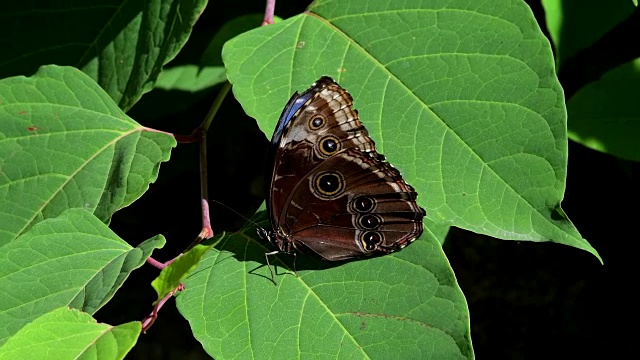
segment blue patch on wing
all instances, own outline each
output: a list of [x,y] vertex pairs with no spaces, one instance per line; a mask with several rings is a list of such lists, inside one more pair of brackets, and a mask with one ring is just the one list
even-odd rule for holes
[[300,95],[296,92],[290,99],[280,117],[272,138],[272,144],[276,144],[280,142],[286,127],[290,122],[295,114],[315,93],[314,91],[307,91]]

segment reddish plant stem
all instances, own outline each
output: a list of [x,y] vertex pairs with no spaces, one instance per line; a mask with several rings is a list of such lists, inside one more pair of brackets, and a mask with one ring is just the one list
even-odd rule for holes
[[[177,257],[168,261],[163,263],[150,257],[148,258],[147,258],[146,262],[155,267],[161,270],[163,269],[172,263]],[[181,252],[181,254],[179,256],[183,254]]]
[[[201,192],[202,228],[198,236],[183,253],[190,249],[201,242],[214,236],[210,221],[210,213],[208,195],[207,149],[206,135],[214,117],[231,87],[230,83],[226,82],[215,100],[205,118],[199,127],[194,130],[191,135],[184,136],[178,135],[172,135],[180,142],[185,143],[199,141],[200,145],[199,159]],[[158,312],[166,302],[170,298],[178,292],[184,289],[184,285],[180,284],[177,288],[172,291],[155,305],[150,315],[145,318],[142,322],[142,332],[145,333],[153,324],[158,316]],[[159,269],[163,269],[173,262],[177,257],[164,263],[149,257],[146,262]]]
[[209,197],[208,190],[207,152],[207,140],[206,131],[202,131],[202,139],[200,143],[200,155],[199,159],[200,165],[201,212],[202,216],[202,229],[198,237],[201,241],[213,237],[214,233],[210,221],[210,212],[208,198]]
[[142,324],[142,333],[146,333],[146,332],[153,324],[158,317],[158,313],[162,306],[176,293],[184,289],[184,285],[181,284],[173,290],[157,303],[154,307],[150,315],[143,319]]
[[266,5],[265,12],[262,24],[261,23],[262,26],[269,25],[274,23],[274,22],[275,0],[266,0]]

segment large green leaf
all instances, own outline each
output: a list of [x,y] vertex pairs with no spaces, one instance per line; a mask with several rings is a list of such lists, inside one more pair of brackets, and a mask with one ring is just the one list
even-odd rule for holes
[[156,178],[161,161],[168,160],[171,148],[177,144],[172,136],[145,128],[124,114],[107,94],[89,77],[77,69],[67,67],[45,66],[29,79],[21,76],[0,80],[0,225],[0,246],[14,239],[39,221],[56,216],[68,208],[85,208],[107,223],[114,212],[139,198]]
[[102,86],[121,108],[127,110],[146,92],[153,88],[153,84],[164,65],[174,58],[187,40],[194,24],[206,5],[207,0],[160,0],[138,1],[102,0],[79,4],[71,0],[47,2],[12,1],[4,4],[0,16],[0,33],[6,34],[0,38],[0,45],[3,55],[0,61],[0,78],[16,75],[31,75],[39,66],[49,64],[70,65],[81,69]]
[[[640,113],[636,104],[640,74],[640,59],[635,59],[603,74],[595,81],[578,90],[566,103],[569,117],[568,130],[571,139],[587,147],[619,157],[636,161],[640,160],[640,144],[637,140],[640,135]],[[590,53],[580,54],[580,51],[587,49],[631,15],[636,7],[629,1],[613,2],[604,7],[600,1],[590,0],[543,0],[543,4],[545,8],[547,25],[556,50],[558,67],[560,72],[571,66],[567,60],[574,56],[588,57]],[[583,61],[578,61],[582,66]]]
[[0,349],[0,360],[23,359],[50,359],[54,360],[71,359],[122,359],[133,346],[140,334],[141,328],[140,322],[132,322],[117,326],[113,326],[96,322],[90,315],[79,311],[62,307],[41,316],[28,324],[12,337]]
[[141,266],[155,248],[163,247],[165,240],[161,235],[152,238],[133,248],[117,236],[104,224],[87,211],[80,209],[70,209],[57,218],[48,219],[37,224],[28,232],[0,249],[0,324],[0,345],[9,337],[35,318],[61,306],[69,306],[90,313],[94,313],[109,300],[133,270]]
[[569,126],[569,135],[571,139],[593,149],[626,159],[640,161],[640,110],[637,105],[637,96],[640,92],[640,58],[620,66],[610,71],[597,81],[589,84],[578,91],[567,103],[568,111],[570,117]]
[[400,169],[419,194],[418,200],[432,220],[500,238],[535,241],[553,241],[597,253],[579,233],[559,206],[564,195],[567,161],[566,112],[563,95],[554,70],[554,61],[549,43],[540,30],[529,8],[520,0],[481,2],[471,0],[447,1],[410,0],[373,2],[332,0],[315,2],[306,13],[277,24],[256,29],[235,38],[225,45],[223,55],[234,94],[249,115],[255,118],[265,133],[270,134],[284,105],[293,92],[303,90],[322,74],[331,75],[350,91],[361,118],[381,152]]
[[342,264],[316,261],[300,255],[296,260],[297,277],[290,269],[293,256],[284,254],[270,259],[275,268],[277,287],[271,280],[271,274],[265,263],[266,244],[255,240],[255,226],[251,225],[241,233],[219,236],[220,244],[206,254],[198,267],[185,282],[185,290],[177,296],[177,304],[181,312],[190,322],[195,336],[215,359],[237,358],[274,359],[308,358],[453,359],[473,358],[467,305],[439,243],[429,231],[405,250],[387,256]]
[[223,25],[210,40],[199,61],[195,60],[188,64],[182,64],[171,67],[165,67],[158,77],[155,87],[165,91],[155,91],[142,98],[140,104],[144,111],[143,117],[148,118],[160,117],[187,109],[192,107],[206,96],[211,96],[210,91],[216,85],[226,82],[226,72],[221,57],[222,48],[225,42],[237,35],[256,27],[262,22],[264,14],[251,14],[232,19]]
[[[225,71],[222,66],[201,67],[197,65],[182,65],[164,70],[159,76],[156,84],[156,88],[167,90],[178,90],[193,93],[209,88],[226,81]],[[168,105],[175,106],[175,104],[166,104]]]

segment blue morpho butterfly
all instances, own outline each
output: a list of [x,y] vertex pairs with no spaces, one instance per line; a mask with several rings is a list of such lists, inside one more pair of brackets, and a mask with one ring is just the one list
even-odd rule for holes
[[274,245],[277,250],[267,255],[282,252],[289,253],[295,251],[332,261],[349,259],[369,255],[384,255],[403,248],[419,237],[423,230],[422,220],[426,212],[416,204],[417,193],[402,177],[398,170],[386,161],[384,156],[376,151],[374,142],[359,119],[350,94],[329,77],[323,76],[302,94],[294,93],[282,112],[272,138],[269,156],[270,171],[265,182],[271,230],[259,229],[259,235]]

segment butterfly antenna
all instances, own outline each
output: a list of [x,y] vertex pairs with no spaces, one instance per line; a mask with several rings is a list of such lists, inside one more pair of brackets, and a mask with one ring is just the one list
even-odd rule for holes
[[[239,212],[223,203],[214,199],[210,199],[209,202],[212,203],[216,203],[224,207],[230,211],[234,213],[240,217],[248,221],[253,224],[260,229],[263,229],[259,224],[252,220],[248,218]],[[182,252],[185,253],[206,239],[199,237],[198,237]]]
[[[219,201],[212,199],[210,201],[218,204],[224,207],[244,219],[253,224],[258,228],[257,231],[259,237],[266,240],[270,242],[268,237],[267,232],[261,225],[251,219],[248,218],[234,209]],[[269,257],[281,252],[278,250],[265,253],[265,258],[268,269],[269,268],[271,275],[271,280],[277,287],[277,283],[275,279],[275,273],[272,265],[270,264]],[[295,271],[295,256],[294,258],[294,273],[297,278],[297,274]]]
[[244,219],[258,227],[262,229],[262,226],[261,226],[256,222],[249,218],[248,218],[239,212],[225,204],[221,202],[214,199],[210,199],[209,201],[220,205]]

